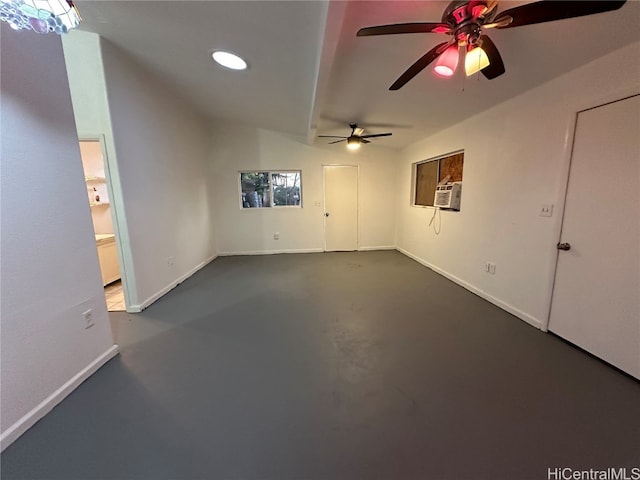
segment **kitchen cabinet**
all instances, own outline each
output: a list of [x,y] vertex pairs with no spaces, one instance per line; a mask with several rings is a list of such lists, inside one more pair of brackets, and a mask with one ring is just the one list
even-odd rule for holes
[[119,269],[117,248],[114,234],[96,234],[96,241],[100,266],[102,277],[103,285],[106,285],[115,281],[121,278]]

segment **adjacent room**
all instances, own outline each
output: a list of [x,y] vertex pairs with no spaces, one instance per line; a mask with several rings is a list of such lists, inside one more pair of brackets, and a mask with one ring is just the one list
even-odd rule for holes
[[105,288],[105,299],[109,311],[125,311],[125,305],[113,223],[108,183],[105,168],[104,155],[101,138],[94,139],[81,139],[79,143],[82,162],[95,237],[102,281]]
[[640,1],[132,1],[0,0],[1,38],[1,440],[0,475],[2,479],[501,479],[640,478],[640,35]]

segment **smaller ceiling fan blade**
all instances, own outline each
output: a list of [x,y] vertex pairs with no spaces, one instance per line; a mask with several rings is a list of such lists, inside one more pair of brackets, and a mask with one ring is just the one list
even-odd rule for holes
[[447,24],[439,23],[405,23],[401,24],[396,24],[376,26],[362,28],[357,32],[357,36],[365,36],[384,35],[395,34],[418,33],[450,33],[451,29]]
[[388,90],[397,90],[403,86],[431,63],[444,51],[446,46],[448,46],[450,42],[444,42],[437,45],[420,58],[399,77],[391,86]]
[[344,139],[338,140],[331,142],[327,143],[329,144],[333,144],[342,142],[347,140],[345,137]]
[[319,135],[316,137],[321,138],[336,138],[345,139],[348,138],[344,136],[326,135]]
[[505,69],[503,61],[499,52],[495,45],[487,35],[482,35],[480,38],[481,46],[487,55],[490,65],[481,70],[482,74],[488,79],[491,80],[505,73]]
[[361,136],[360,138],[364,139],[369,138],[382,137],[386,136],[390,136],[393,134],[391,133],[382,133],[380,134],[372,134]]
[[514,20],[506,26],[499,25],[495,28],[510,28],[527,25],[547,22],[596,14],[616,10],[622,7],[626,2],[626,0],[597,0],[587,1],[557,0],[543,0],[536,2],[523,5],[506,10],[497,15],[494,22],[498,23],[506,17],[510,17]]

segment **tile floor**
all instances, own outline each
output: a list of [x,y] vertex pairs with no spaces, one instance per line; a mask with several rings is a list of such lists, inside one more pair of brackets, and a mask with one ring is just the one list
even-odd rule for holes
[[121,281],[119,280],[105,286],[105,296],[107,304],[108,311],[125,311],[126,309]]

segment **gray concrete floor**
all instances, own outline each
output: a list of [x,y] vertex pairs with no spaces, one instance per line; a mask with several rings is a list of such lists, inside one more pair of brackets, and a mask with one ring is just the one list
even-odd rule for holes
[[579,469],[640,466],[640,383],[549,334],[544,334],[395,251],[219,258],[140,314],[111,314],[120,353],[1,455],[3,479],[450,479],[547,479],[548,468],[567,467]]

